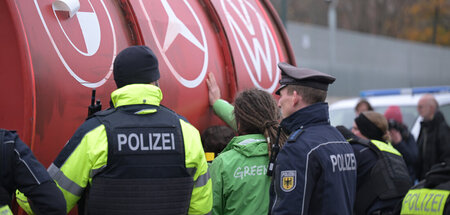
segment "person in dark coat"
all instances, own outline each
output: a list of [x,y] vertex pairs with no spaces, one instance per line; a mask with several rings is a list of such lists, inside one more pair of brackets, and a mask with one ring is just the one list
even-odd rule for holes
[[[324,102],[327,94],[328,85],[335,81],[335,77],[314,70],[303,68],[298,68],[285,63],[277,64],[283,73],[280,82],[281,86],[276,93],[280,96],[278,105],[281,109],[283,119],[280,125],[285,133],[289,135],[288,141],[283,143],[275,162],[272,179],[270,214],[312,214],[316,215],[345,214],[351,215],[355,198],[356,186],[356,161],[352,148],[336,128],[332,127],[329,122],[328,104]],[[274,156],[276,150],[272,150],[271,156]],[[269,163],[269,172],[271,165]]]
[[388,122],[382,114],[371,111],[365,111],[356,117],[352,130],[353,134],[341,125],[336,127],[350,143],[354,151],[357,163],[357,186],[356,199],[354,207],[354,214],[359,215],[368,214],[366,215],[379,214],[390,214],[412,185],[409,175],[407,167],[400,153],[389,143]]
[[417,169],[419,180],[424,179],[425,175],[434,164],[445,162],[450,163],[450,129],[445,120],[443,114],[439,111],[439,107],[437,102],[433,95],[429,94],[425,94],[419,101],[417,107],[419,114],[423,119],[417,143],[419,147],[419,156],[418,169]]
[[35,214],[56,215],[61,215],[66,214],[66,204],[62,193],[53,181],[41,163],[39,163],[28,146],[19,138],[16,132],[0,129],[0,214],[12,214],[9,208],[9,204],[11,203],[13,194],[17,189],[27,197],[31,208]]

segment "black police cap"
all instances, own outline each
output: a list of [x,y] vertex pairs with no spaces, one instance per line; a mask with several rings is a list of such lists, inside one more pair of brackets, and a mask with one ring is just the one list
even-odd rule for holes
[[299,85],[313,88],[326,91],[328,90],[328,85],[333,83],[336,78],[330,75],[314,70],[306,68],[298,68],[291,65],[287,63],[282,62],[277,65],[281,71],[281,79],[279,82],[281,86],[276,90],[276,94],[279,95],[281,90],[288,85]]

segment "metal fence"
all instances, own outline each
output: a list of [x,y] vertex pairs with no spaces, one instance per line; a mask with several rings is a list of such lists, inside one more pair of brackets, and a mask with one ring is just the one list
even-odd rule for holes
[[338,80],[330,87],[329,95],[335,97],[359,96],[359,91],[369,89],[400,88],[424,86],[450,85],[450,48],[413,42],[343,30],[337,30],[335,41],[335,54],[330,53],[331,48],[328,28],[291,22],[287,22],[287,29],[291,44],[295,53],[298,66],[312,68],[335,76]]

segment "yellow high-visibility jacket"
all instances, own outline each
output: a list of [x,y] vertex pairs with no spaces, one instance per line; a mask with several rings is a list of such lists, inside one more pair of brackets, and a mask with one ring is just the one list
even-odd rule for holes
[[[104,125],[94,119],[90,119],[81,125],[48,169],[49,174],[55,181],[63,193],[67,203],[67,211],[70,211],[79,200],[88,184],[91,184],[94,176],[106,166],[108,158],[108,140]],[[184,144],[185,160],[185,167],[191,171],[194,183],[188,214],[207,214],[211,212],[212,206],[212,184],[209,175],[208,168],[199,133],[196,128],[180,117],[180,122]],[[157,109],[148,108],[154,106],[159,106],[163,96],[160,88],[149,84],[133,84],[125,86],[114,91],[111,95],[112,102],[115,109],[122,106],[139,105],[143,105],[148,104],[148,107],[134,113],[135,114],[150,114],[155,113]]]

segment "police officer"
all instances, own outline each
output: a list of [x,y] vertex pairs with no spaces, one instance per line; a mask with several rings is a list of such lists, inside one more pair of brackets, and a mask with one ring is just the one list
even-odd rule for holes
[[354,208],[354,214],[361,215],[366,214],[370,215],[375,214],[391,214],[395,207],[401,200],[412,184],[407,167],[400,153],[389,143],[388,122],[382,114],[371,111],[361,112],[356,118],[351,132],[343,126],[336,127],[350,143],[354,151],[357,163],[357,183],[356,198]]
[[353,203],[355,199],[356,179],[356,161],[352,148],[337,130],[329,124],[328,105],[324,102],[327,94],[328,85],[335,81],[334,77],[314,70],[303,68],[297,68],[286,63],[277,64],[282,71],[280,83],[281,87],[275,92],[280,96],[278,105],[281,109],[283,119],[280,125],[285,133],[290,135],[287,141],[282,147],[277,157],[273,179],[273,186],[271,190],[271,214],[352,214]]
[[46,170],[36,159],[27,145],[20,140],[16,132],[0,129],[0,212],[3,215],[12,214],[9,205],[12,199],[13,193],[18,189],[28,197],[32,210],[37,214],[48,214],[57,215],[66,214],[66,205],[62,194],[48,174]]
[[69,210],[84,196],[84,207],[78,210],[90,214],[208,214],[212,208],[212,189],[205,157],[198,130],[174,112],[160,104],[163,97],[157,81],[160,77],[157,58],[147,46],[133,46],[125,49],[115,57],[113,72],[117,88],[111,95],[113,107],[105,111],[97,112],[95,116],[81,125],[51,165],[48,170],[63,192]]
[[425,175],[425,179],[408,191],[402,202],[401,211],[401,215],[420,215],[424,214],[433,215],[450,215],[450,165],[444,162],[442,162],[433,166],[429,172]]

